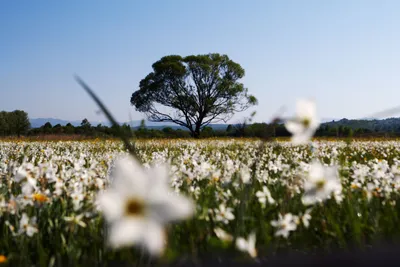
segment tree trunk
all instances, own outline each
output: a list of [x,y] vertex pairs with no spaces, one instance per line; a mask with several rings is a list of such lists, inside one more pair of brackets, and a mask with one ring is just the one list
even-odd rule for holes
[[197,124],[195,129],[193,133],[193,137],[197,139],[200,138],[200,124]]

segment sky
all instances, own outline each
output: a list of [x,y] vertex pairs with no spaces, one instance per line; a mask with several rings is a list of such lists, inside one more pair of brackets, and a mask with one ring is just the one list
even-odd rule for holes
[[182,56],[213,53],[226,54],[245,69],[246,75],[241,81],[258,100],[259,104],[245,112],[235,114],[231,122],[238,121],[256,111],[255,121],[269,121],[283,106],[286,112],[281,115],[288,116],[293,115],[296,99],[309,98],[315,99],[319,118],[362,118],[389,108],[400,106],[400,1],[338,0],[332,1],[308,0],[244,1],[225,0],[213,1],[171,0],[125,1],[79,0],[60,1],[2,0],[0,4],[0,110],[12,111],[18,109],[26,110],[31,118],[55,118],[69,120],[105,121],[104,115],[98,113],[98,108],[73,78],[76,73],[93,89],[119,121],[140,120],[145,115],[134,110],[129,101],[132,93],[138,89],[140,80],[152,71],[151,65],[164,56],[174,54]]

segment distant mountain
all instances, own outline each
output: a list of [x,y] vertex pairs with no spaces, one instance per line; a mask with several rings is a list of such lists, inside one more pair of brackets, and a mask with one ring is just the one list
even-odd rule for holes
[[394,131],[395,132],[399,132],[400,130],[400,118],[390,118],[378,120],[379,119],[367,119],[357,120],[351,119],[351,120],[344,118],[344,119],[323,123],[323,125],[327,125],[331,127],[340,127],[338,126],[348,127],[354,129],[361,128],[371,130],[371,131],[390,132]]
[[42,126],[46,123],[49,122],[54,126],[58,124],[64,126],[69,123],[70,123],[75,126],[79,126],[81,122],[82,121],[68,121],[59,119],[51,118],[31,118],[30,120],[31,128],[38,128]]

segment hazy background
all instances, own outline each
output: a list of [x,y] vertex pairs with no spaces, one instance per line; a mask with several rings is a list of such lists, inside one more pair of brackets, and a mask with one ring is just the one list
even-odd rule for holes
[[0,110],[10,111],[20,109],[27,111],[31,118],[48,117],[70,120],[80,120],[86,117],[91,121],[101,121],[105,118],[95,112],[99,109],[73,79],[73,74],[79,74],[96,92],[120,121],[137,120],[143,118],[143,114],[136,112],[129,102],[131,94],[138,88],[139,81],[151,71],[151,65],[165,55],[178,54],[183,56],[216,52],[227,55],[246,69],[246,76],[242,81],[259,100],[259,105],[247,112],[239,113],[234,117],[233,122],[247,115],[253,110],[257,111],[256,121],[266,121],[283,105],[288,106],[286,115],[292,112],[296,97],[312,97],[317,101],[320,118],[354,118],[363,117],[384,109],[400,105],[400,1],[337,0],[333,1],[177,1],[87,1],[5,1],[0,1]]

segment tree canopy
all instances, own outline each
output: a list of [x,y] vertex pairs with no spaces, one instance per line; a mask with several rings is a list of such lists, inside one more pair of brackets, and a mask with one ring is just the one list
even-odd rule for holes
[[30,128],[30,124],[29,120],[28,115],[25,111],[20,110],[16,110],[11,112],[1,111],[0,114],[0,135],[17,135],[19,136],[27,133]]
[[230,59],[227,55],[213,54],[195,55],[184,57],[176,55],[165,56],[152,65],[153,71],[140,81],[139,89],[132,94],[130,102],[138,111],[143,112],[147,115],[148,120],[158,122],[172,122],[188,128],[193,137],[199,137],[201,129],[213,122],[229,120],[235,112],[243,111],[253,105],[257,104],[257,99],[253,96],[248,94],[248,90],[239,80],[244,77],[245,71],[241,66]]

